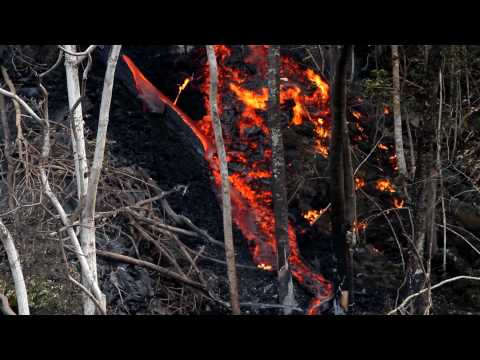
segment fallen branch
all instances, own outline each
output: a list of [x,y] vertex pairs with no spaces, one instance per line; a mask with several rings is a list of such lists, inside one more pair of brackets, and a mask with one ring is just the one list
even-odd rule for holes
[[398,307],[390,311],[387,315],[391,315],[395,313],[405,307],[409,301],[418,296],[430,290],[430,291],[440,287],[446,284],[454,281],[463,279],[480,281],[480,277],[475,277],[463,275],[459,276],[444,280],[437,284],[429,288],[427,287],[416,293],[412,294],[405,299]]
[[267,304],[259,303],[241,302],[240,305],[242,307],[256,307],[264,309],[269,308],[276,308],[293,310],[298,311],[303,313],[305,311],[304,310],[298,307],[278,304]]
[[106,258],[130,264],[144,267],[158,272],[162,275],[171,279],[185,284],[208,294],[207,289],[203,284],[197,282],[181,276],[174,272],[149,262],[142,260],[137,259],[124,255],[112,252],[100,250],[97,250],[97,255]]

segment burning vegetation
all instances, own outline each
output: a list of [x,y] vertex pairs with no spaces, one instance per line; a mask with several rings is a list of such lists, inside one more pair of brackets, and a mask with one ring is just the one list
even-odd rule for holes
[[[219,44],[215,49],[219,65],[219,89],[218,100],[220,117],[224,117],[225,103],[238,114],[233,120],[232,126],[224,128],[227,157],[230,169],[231,195],[233,210],[233,220],[248,242],[253,260],[258,268],[268,271],[276,271],[276,239],[274,231],[274,218],[272,208],[272,195],[270,187],[265,185],[271,182],[271,153],[269,139],[270,131],[266,119],[268,92],[267,87],[251,87],[253,83],[265,83],[266,54],[267,46],[250,46],[250,54],[244,61],[256,67],[259,73],[252,75],[237,67],[231,65],[232,48]],[[312,69],[302,67],[291,58],[283,56],[281,60],[281,75],[280,102],[283,110],[290,114],[289,127],[299,127],[307,122],[312,127],[314,139],[313,146],[314,151],[323,158],[328,158],[331,133],[330,88],[326,81]],[[221,186],[219,167],[214,144],[208,93],[209,87],[208,66],[203,66],[203,76],[201,82],[197,85],[203,95],[205,115],[201,119],[193,120],[176,106],[178,98],[191,79],[187,78],[179,88],[177,97],[173,103],[150,83],[130,59],[124,55],[124,60],[128,65],[134,77],[137,89],[142,98],[154,103],[161,102],[172,108],[190,128],[202,144],[205,158],[209,166],[218,195]],[[315,313],[321,304],[332,297],[332,283],[306,265],[298,248],[295,224],[291,222],[288,229],[290,252],[289,262],[293,276],[315,296],[307,313]],[[363,115],[356,109],[350,113],[355,120],[356,135],[352,136],[354,143],[368,140],[362,121]],[[304,219],[313,226],[328,208],[318,210],[312,209],[303,213]],[[377,179],[374,187],[383,192],[395,193],[396,189],[388,179]],[[367,186],[367,182],[361,177],[355,177],[355,189],[359,190]],[[356,231],[361,232],[367,228],[366,221],[353,224]],[[394,207],[403,207],[403,201],[393,198]],[[379,149],[383,151],[390,150],[385,144],[379,144]],[[389,157],[392,165],[395,157]]]
[[[355,63],[350,64],[352,47],[319,47],[320,56],[312,46],[282,46],[278,72],[278,112],[270,101],[272,48],[266,45],[209,46],[209,58],[218,61],[218,114],[222,125],[212,121],[210,73],[204,46],[188,46],[182,52],[172,46],[152,50],[126,46],[122,52],[119,58],[117,74],[112,71],[108,46],[88,49],[99,54],[98,58],[80,57],[78,63],[95,70],[102,61],[116,78],[108,137],[105,129],[98,128],[97,141],[105,141],[106,151],[103,167],[90,139],[82,151],[82,138],[92,135],[98,123],[85,121],[90,129],[80,130],[78,115],[62,113],[58,88],[37,96],[24,79],[33,79],[42,86],[47,63],[62,64],[56,57],[36,64],[34,60],[12,52],[2,66],[0,104],[4,144],[5,204],[1,205],[7,227],[15,223],[13,237],[21,237],[19,219],[36,213],[43,223],[31,223],[37,237],[84,238],[85,211],[75,194],[102,169],[94,198],[92,231],[99,260],[98,284],[107,296],[109,311],[116,313],[142,313],[146,307],[130,299],[148,299],[148,311],[167,313],[230,312],[223,291],[230,282],[230,271],[225,272],[225,251],[221,239],[222,181],[219,170],[227,168],[234,230],[241,313],[277,313],[281,307],[281,279],[285,274],[292,275],[297,303],[291,311],[314,315],[325,312],[357,311],[388,312],[371,304],[392,305],[398,293],[418,294],[418,301],[399,300],[391,313],[431,312],[431,293],[422,292],[439,273],[476,271],[478,250],[474,237],[480,228],[474,191],[479,185],[476,127],[477,109],[470,104],[480,95],[472,77],[452,76],[469,67],[458,54],[451,59],[443,52],[429,51],[429,66],[424,66],[425,54],[404,46],[400,57],[404,63],[398,71],[398,48],[390,47],[391,53],[375,53],[375,70],[369,47],[355,53]],[[98,92],[105,77],[101,66],[91,74],[80,100],[83,116],[106,121],[104,105],[98,114],[89,107],[100,108]],[[280,228],[277,190],[277,161],[279,152],[285,164],[284,229]],[[219,126],[225,143],[226,161],[220,163],[217,148]],[[424,81],[423,76],[437,81],[439,77],[456,85],[430,90],[432,81]],[[68,45],[53,48],[55,55],[67,56],[75,48]],[[68,89],[72,90],[70,62],[66,61]],[[465,240],[465,249],[450,241],[450,236]],[[275,134],[280,134],[283,149],[276,148]],[[82,159],[87,159],[84,176],[80,176]],[[339,58],[331,65],[331,54],[338,50]],[[98,289],[92,285],[93,297],[101,299]],[[0,275],[0,298],[3,302],[3,279]],[[4,253],[0,253],[0,266],[7,264]],[[418,115],[423,113],[438,114],[431,118]],[[156,271],[156,284],[148,283]],[[39,177],[47,164],[47,176]],[[77,157],[65,152],[72,147]],[[134,93],[144,105],[132,100]],[[68,106],[75,96],[69,93]],[[63,72],[51,82],[65,77]]]

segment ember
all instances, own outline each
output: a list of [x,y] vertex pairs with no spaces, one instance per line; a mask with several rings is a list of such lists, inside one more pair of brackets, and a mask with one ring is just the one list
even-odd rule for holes
[[378,146],[378,148],[382,150],[387,151],[389,150],[388,146],[382,143],[381,142]]
[[357,111],[353,111],[352,114],[357,120],[360,120],[361,116],[361,113]]
[[368,224],[366,222],[362,221],[358,222],[356,221],[355,220],[353,226],[355,230],[359,233],[363,231],[367,228]]
[[396,191],[395,187],[393,186],[389,180],[385,179],[380,179],[376,181],[376,188],[381,191],[386,192],[395,193]]
[[404,204],[404,200],[402,199],[401,199],[394,197],[393,200],[393,204],[395,208],[403,208]]
[[355,189],[357,190],[363,188],[366,184],[365,180],[363,178],[355,177]]
[[303,215],[304,218],[308,221],[310,225],[313,225],[328,209],[328,206],[327,208],[319,210],[309,210],[305,213]]
[[392,167],[396,172],[399,169],[398,164],[398,159],[396,154],[393,155],[389,157],[389,161],[392,166]]

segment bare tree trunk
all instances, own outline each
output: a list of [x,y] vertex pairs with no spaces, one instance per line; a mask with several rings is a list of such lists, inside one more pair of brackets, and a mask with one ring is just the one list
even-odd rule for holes
[[12,275],[14,282],[17,300],[18,307],[18,311],[20,315],[28,315],[30,314],[28,302],[28,297],[25,283],[18,253],[15,247],[13,239],[10,232],[6,227],[0,219],[0,237],[3,245],[6,251]]
[[[78,70],[78,61],[77,57],[68,53],[76,53],[76,45],[64,45],[65,51],[65,64],[69,105],[71,110],[75,106],[73,110],[71,129],[73,150],[77,183],[77,193],[79,202],[78,206],[82,209],[86,197],[88,184],[88,166],[86,154],[84,134],[84,122],[82,108],[82,104],[77,104],[82,94],[81,94]],[[80,240],[83,251],[87,256],[87,261],[91,270],[95,281],[97,281],[97,273],[96,258],[91,256],[90,248],[94,247],[91,243],[91,236],[81,228],[80,231]],[[95,304],[88,296],[84,295],[84,302],[83,306],[85,315],[93,315],[95,312]],[[87,285],[83,279],[81,283],[85,286]]]
[[[15,189],[14,179],[15,165],[12,156],[13,149],[11,145],[11,137],[6,110],[6,105],[5,100],[3,95],[0,95],[0,116],[4,138],[5,145],[4,146],[4,153],[7,160],[7,177],[8,197],[8,201],[9,209],[12,210],[15,208],[15,204],[14,193]],[[20,105],[16,104],[17,108]],[[2,71],[4,70],[2,66]]]
[[275,217],[275,230],[277,241],[277,259],[279,303],[286,306],[283,310],[284,315],[288,315],[292,313],[292,308],[296,306],[292,277],[288,261],[290,254],[290,250],[288,240],[288,207],[285,174],[285,164],[283,140],[281,126],[279,93],[280,91],[280,46],[276,45],[270,45],[268,52],[268,90],[269,95],[268,118],[271,131],[272,149],[272,159],[273,181],[272,187],[273,201],[273,205]]
[[400,90],[399,58],[398,49],[398,45],[391,45],[392,55],[393,81],[393,102],[394,124],[394,132],[396,155],[397,155],[399,171],[405,178],[408,176],[405,157],[404,150],[403,141],[402,120],[401,113]]
[[[113,87],[115,70],[122,45],[113,45],[111,51],[107,65],[100,108],[98,128],[96,142],[95,152],[88,185],[88,189],[84,205],[82,211],[81,222],[83,250],[88,259],[96,259],[95,213],[97,190],[103,163],[109,116]],[[103,306],[105,303],[105,299],[103,299]]]
[[[440,50],[437,46],[430,49],[425,47],[425,69],[423,89],[417,96],[419,109],[423,110],[419,128],[421,129],[417,151],[418,165],[414,181],[415,180],[416,187],[414,217],[414,239],[410,247],[407,271],[407,278],[408,290],[407,296],[421,291],[430,282],[428,271],[425,266],[425,249],[428,244],[428,256],[430,256],[430,249],[433,244],[434,224],[437,182],[433,179],[438,175],[436,167],[436,141],[435,112],[434,107],[436,103],[439,83],[438,75],[440,60]],[[425,314],[429,307],[429,291],[411,301],[410,308],[410,314]],[[427,256],[427,268],[429,260]]]
[[[78,63],[76,57],[65,52],[65,64],[67,83],[68,98],[70,109],[77,105],[73,111],[73,122],[71,130],[72,132],[72,140],[76,173],[77,177],[78,197],[80,202],[86,194],[88,183],[88,167],[85,147],[84,130],[84,124],[83,113],[81,104],[76,105],[81,96],[80,83],[78,73]],[[76,45],[64,45],[65,49],[71,52],[76,52]]]
[[[338,278],[336,287],[341,291],[341,303],[344,310],[347,310],[348,306],[349,289],[352,283],[352,268],[349,241],[347,238],[348,223],[346,204],[346,189],[350,189],[350,184],[346,186],[346,181],[353,181],[350,179],[346,179],[345,171],[348,158],[345,137],[348,133],[346,115],[346,96],[347,91],[346,82],[348,61],[352,51],[352,45],[344,45],[341,50],[336,67],[332,101],[333,124],[329,158],[330,186],[332,210],[331,216],[335,255],[337,263]],[[348,217],[351,218],[351,213]]]
[[220,168],[222,188],[222,205],[223,219],[224,235],[226,258],[230,292],[230,299],[233,315],[240,315],[240,308],[238,294],[237,276],[235,262],[235,255],[233,239],[231,205],[230,188],[230,184],[228,176],[228,169],[226,153],[223,139],[221,123],[218,112],[217,97],[218,75],[216,55],[212,45],[206,45],[210,75],[210,110],[215,136],[216,145]]
[[345,213],[347,233],[346,234],[346,253],[346,262],[347,274],[345,288],[347,289],[343,294],[341,306],[345,310],[347,310],[349,305],[354,302],[353,275],[353,246],[355,246],[357,242],[357,232],[354,225],[356,221],[357,213],[356,201],[355,184],[353,172],[353,168],[349,133],[347,127],[345,127],[344,142],[344,164],[345,206],[346,211]]

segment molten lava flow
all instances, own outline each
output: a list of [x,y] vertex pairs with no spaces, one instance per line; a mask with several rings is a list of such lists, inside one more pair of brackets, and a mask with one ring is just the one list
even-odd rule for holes
[[[218,60],[219,90],[218,94],[219,116],[224,112],[223,103],[227,95],[232,94],[236,100],[235,106],[240,115],[231,129],[224,129],[224,137],[229,165],[241,167],[242,171],[230,171],[229,179],[231,184],[232,218],[248,242],[254,261],[260,269],[268,270],[276,270],[276,255],[275,220],[272,208],[272,193],[267,181],[272,180],[269,129],[264,118],[268,97],[267,87],[255,91],[244,85],[251,75],[226,65],[232,50],[222,44],[214,48]],[[317,74],[311,70],[305,70],[289,58],[282,58],[281,75],[289,80],[281,86],[280,98],[283,109],[288,103],[293,104],[291,124],[297,126],[309,120],[314,127],[315,147],[318,153],[326,157],[328,153],[328,140],[330,136],[329,88],[327,83]],[[214,135],[210,115],[208,66],[204,66],[204,80],[200,87],[204,96],[205,116],[198,121],[194,122],[145,78],[129,58],[125,56],[123,58],[131,70],[140,96],[152,106],[163,103],[171,107],[190,128],[200,141],[205,151],[205,157],[210,167],[218,197],[221,192],[221,181],[218,161],[215,150]],[[321,275],[315,273],[302,261],[293,226],[289,224],[288,231],[290,250],[289,262],[293,276],[315,296],[308,313],[315,313],[320,305],[333,296],[333,285]],[[265,57],[254,55],[248,60],[254,63],[265,62]],[[256,50],[259,54],[266,49],[261,47]]]
[[389,180],[385,179],[380,179],[376,181],[376,185],[375,185],[378,190],[385,192],[395,193],[396,191],[395,187],[391,183]]
[[170,101],[165,95],[158,90],[150,83],[136,66],[130,58],[125,55],[121,56],[128,66],[133,76],[139,96],[146,103],[153,108],[158,107],[159,102],[162,106],[165,104],[174,110],[179,116],[189,127],[200,141],[206,154],[210,154],[214,148],[211,142],[197,128],[190,118]]

